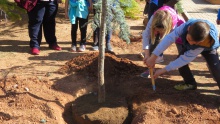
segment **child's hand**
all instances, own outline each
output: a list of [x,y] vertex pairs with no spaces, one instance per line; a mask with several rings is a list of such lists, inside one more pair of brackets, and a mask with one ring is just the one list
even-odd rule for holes
[[143,63],[146,64],[147,60],[150,56],[149,51],[147,48],[145,51],[144,49],[144,54]]
[[145,55],[143,59],[143,63],[146,64],[147,60],[147,58],[148,60],[150,56],[146,55]]
[[166,72],[165,68],[161,69],[157,69],[154,74],[154,79],[158,78],[158,76],[159,76]]
[[154,68],[156,59],[157,59],[157,56],[153,54],[147,59],[147,60],[145,64],[150,68]]

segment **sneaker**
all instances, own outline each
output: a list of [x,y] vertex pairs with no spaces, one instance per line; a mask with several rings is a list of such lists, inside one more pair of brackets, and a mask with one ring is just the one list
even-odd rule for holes
[[110,43],[107,43],[106,46],[106,51],[114,52],[113,51],[113,50]]
[[51,49],[56,50],[58,50],[59,51],[63,49],[56,44],[48,47]]
[[158,56],[155,63],[158,63],[156,64],[164,62],[163,56]]
[[38,48],[32,48],[31,50],[31,54],[35,55],[39,55],[40,51]]
[[184,83],[182,84],[178,84],[173,87],[177,90],[196,90],[198,88],[194,85]]
[[71,52],[76,52],[76,46],[74,45],[72,45],[70,49]]
[[94,46],[92,47],[93,51],[98,51],[99,50],[99,46]]
[[79,52],[84,52],[86,49],[85,45],[80,45],[79,50]]
[[150,74],[148,68],[147,70],[139,75],[143,78],[150,78]]

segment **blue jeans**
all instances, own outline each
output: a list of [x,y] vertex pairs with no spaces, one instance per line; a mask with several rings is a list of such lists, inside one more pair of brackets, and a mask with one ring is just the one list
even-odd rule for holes
[[38,1],[37,5],[34,8],[34,9],[29,12],[28,13],[28,17],[29,19],[28,24],[28,28],[30,40],[30,47],[33,48],[40,48],[40,46],[42,39],[42,29],[43,27],[44,35],[45,39],[49,46],[52,46],[57,44],[57,39],[55,35],[55,18],[57,13],[58,7],[57,1]]

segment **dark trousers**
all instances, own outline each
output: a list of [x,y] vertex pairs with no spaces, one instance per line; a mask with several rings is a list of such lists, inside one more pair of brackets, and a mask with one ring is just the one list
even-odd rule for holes
[[162,7],[165,2],[164,0],[158,0],[158,5],[157,5],[154,3],[149,3],[148,14],[148,19],[150,19],[152,15],[153,15],[155,11],[159,9],[161,7]]
[[[96,28],[95,32],[94,30],[93,36],[94,46],[99,46],[99,38],[100,34],[99,36],[100,28]],[[105,37],[106,43],[106,44],[111,42],[110,41],[112,35],[112,31],[110,30],[108,31],[107,32]]]
[[58,5],[56,1],[50,1],[52,2],[44,1],[39,1],[35,7],[34,8],[34,9],[29,12],[28,13],[28,19],[29,17],[28,25],[29,23],[28,28],[30,40],[30,47],[33,48],[40,48],[40,46],[42,39],[42,28],[43,26],[44,36],[46,41],[49,45],[50,46],[57,44],[57,39],[55,35],[55,18],[57,13],[58,7]]
[[[93,46],[99,46],[99,38],[100,34],[99,36],[100,32],[100,28],[98,26],[93,33],[93,42],[94,42]],[[108,29],[110,30],[107,30],[105,38],[106,42],[107,43],[105,44],[110,43],[110,41],[112,34],[112,30]],[[96,11],[94,8],[93,11],[94,15],[96,12]],[[110,21],[112,20],[112,17],[109,17]],[[112,25],[108,24],[107,23],[107,27]]]
[[[213,77],[217,83],[220,89],[220,63],[219,56],[216,49],[215,49],[211,51],[204,51],[201,53],[203,57],[204,57],[206,61],[211,74],[213,75]],[[184,66],[180,68],[179,67],[179,72],[180,74],[183,78],[185,83],[195,85],[197,85],[194,77],[188,65],[188,64]]]
[[76,20],[75,24],[72,24],[71,31],[72,45],[76,46],[77,33],[78,27],[78,23],[79,25],[79,26],[81,34],[81,40],[80,45],[85,45],[86,43],[86,38],[87,28],[87,24],[86,24],[88,21],[88,16],[86,19],[80,18],[77,17]]

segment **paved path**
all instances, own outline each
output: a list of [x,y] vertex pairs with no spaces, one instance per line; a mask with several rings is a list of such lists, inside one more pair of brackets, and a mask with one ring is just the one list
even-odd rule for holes
[[[215,24],[216,24],[217,15],[217,11],[220,7],[220,5],[215,5],[211,4],[208,2],[204,0],[182,0],[182,5],[184,9],[188,14],[191,18],[196,18],[205,19],[209,20]],[[220,25],[216,25],[219,31],[220,31]]]
[[[215,5],[210,3],[205,0],[182,0],[181,3],[182,1],[182,5],[184,9],[185,12],[186,10],[187,14],[188,12],[189,18],[193,18],[206,19],[214,23],[218,29],[218,30],[220,34],[220,25],[218,25],[216,24],[217,14],[217,10],[220,9],[220,5]],[[219,53],[220,53],[220,48],[218,49]]]

